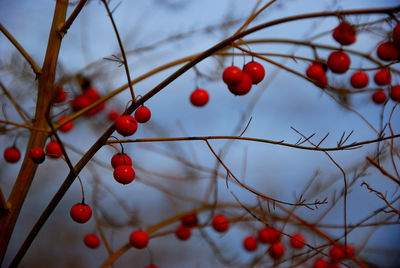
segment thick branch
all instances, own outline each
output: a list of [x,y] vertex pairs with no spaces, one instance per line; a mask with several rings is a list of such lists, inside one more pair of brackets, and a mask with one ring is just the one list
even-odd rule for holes
[[[47,128],[47,124],[45,116],[50,107],[52,98],[56,89],[54,86],[55,71],[61,42],[61,38],[57,31],[57,26],[64,22],[68,5],[68,1],[64,0],[57,0],[54,13],[52,25],[49,36],[47,49],[42,69],[42,73],[39,77],[38,92],[35,117],[33,127],[42,129]],[[9,241],[21,209],[35,174],[37,166],[27,155],[28,149],[39,146],[43,147],[49,133],[33,130],[29,139],[24,159],[19,173],[8,200],[10,207],[10,213],[0,218],[0,259],[2,262],[7,249]]]

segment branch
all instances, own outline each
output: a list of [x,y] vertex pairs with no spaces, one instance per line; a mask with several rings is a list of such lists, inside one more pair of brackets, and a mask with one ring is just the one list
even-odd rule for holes
[[127,61],[126,56],[122,43],[121,39],[119,35],[118,30],[114,21],[113,17],[106,0],[102,0],[103,3],[106,9],[109,16],[115,32],[118,42],[121,52],[123,59],[123,64],[125,68],[126,73],[130,91],[132,99],[132,102],[135,103],[135,97],[130,76],[130,74]]
[[9,40],[17,49],[27,61],[30,65],[37,77],[41,74],[41,69],[35,62],[31,57],[25,50],[11,34],[6,30],[4,26],[0,23],[0,30]]
[[287,143],[283,141],[276,141],[264,139],[247,137],[237,136],[209,136],[187,137],[181,137],[159,138],[153,138],[131,139],[122,139],[117,141],[113,140],[108,140],[105,144],[124,143],[135,143],[158,142],[186,141],[199,140],[199,141],[208,140],[241,140],[257,142],[265,143],[284,146],[294,148],[306,150],[319,151],[335,151],[356,149],[361,147],[363,145],[370,144],[390,139],[396,138],[400,138],[400,134],[397,135],[379,138],[360,142],[355,142],[348,145],[343,146],[339,147],[310,147]]
[[380,170],[382,174],[389,178],[393,181],[399,185],[400,185],[400,181],[397,180],[394,176],[389,173],[381,166],[370,157],[368,156],[365,158],[373,165],[378,169]]
[[392,211],[400,216],[400,211],[396,209],[390,204],[382,193],[370,187],[370,185],[365,182],[364,181],[361,185],[361,186],[365,185],[370,191],[375,193],[379,198],[385,202],[388,207],[392,209]]
[[63,37],[67,32],[70,27],[80,12],[84,6],[86,4],[87,0],[80,0],[80,1],[76,7],[73,11],[70,16],[65,22],[65,23],[61,25],[58,31],[61,35]]
[[28,127],[29,126],[31,125],[29,121],[26,117],[22,111],[21,107],[18,104],[14,99],[6,88],[0,80],[0,86],[5,95],[6,95],[11,102],[14,106],[17,112]]

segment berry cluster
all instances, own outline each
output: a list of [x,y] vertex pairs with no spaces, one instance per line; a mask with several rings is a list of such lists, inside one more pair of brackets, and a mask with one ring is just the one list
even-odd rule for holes
[[262,81],[265,75],[265,71],[263,66],[259,62],[252,61],[246,64],[245,64],[242,70],[236,66],[231,66],[226,68],[223,73],[222,78],[225,83],[228,87],[229,91],[235,95],[241,96],[242,95],[246,95],[251,89],[253,84],[257,84]]
[[[77,111],[87,107],[95,102],[101,98],[101,97],[98,91],[95,87],[91,86],[89,80],[86,79],[86,82],[81,84],[82,90],[82,94],[76,96],[70,101],[70,105],[72,109],[72,110]],[[103,110],[105,107],[105,102],[102,103],[92,108],[85,113],[88,116],[92,116]]]
[[[349,70],[351,62],[350,58],[344,51],[340,50],[331,52],[325,64],[323,61],[319,60],[313,63],[307,68],[306,73],[307,77],[311,79],[318,86],[322,88],[326,87],[328,84],[328,80],[326,74],[327,69],[336,74],[344,74]],[[400,59],[400,23],[392,30],[392,41],[384,41],[379,44],[376,50],[376,54],[380,60],[392,62]],[[356,42],[356,31],[353,26],[346,22],[342,22],[332,31],[332,36],[337,42],[343,46],[347,46]],[[387,69],[383,68],[374,73],[374,81],[377,86],[388,86],[389,94],[391,99],[396,102],[400,101],[400,85],[391,85],[391,72]],[[361,89],[366,87],[369,83],[369,79],[368,74],[363,71],[359,71],[352,74],[350,80],[351,86],[356,89]],[[378,104],[382,104],[386,102],[387,96],[384,89],[379,88],[371,96],[374,103]]]
[[195,227],[198,223],[198,219],[196,214],[194,213],[190,214],[185,215],[180,219],[181,223],[177,228],[175,232],[176,237],[180,240],[184,241],[189,239],[191,235],[191,228]]
[[131,159],[127,154],[123,153],[118,153],[113,156],[111,160],[111,164],[114,169],[113,175],[115,180],[120,183],[123,184],[128,184],[134,180],[135,176],[135,172],[133,168],[132,167],[132,161]]
[[312,268],[339,268],[339,266],[338,262],[345,260],[345,259],[353,257],[355,251],[353,247],[349,246],[345,247],[344,245],[335,245],[330,248],[329,253],[329,259],[328,259],[321,257],[316,258],[313,263]]
[[[252,236],[248,236],[244,238],[243,242],[243,246],[245,250],[251,252],[257,250],[258,246],[258,242],[265,244],[270,244],[268,252],[271,258],[276,260],[282,258],[286,250],[284,245],[281,240],[281,233],[276,229],[272,227],[268,226],[258,231],[258,237]],[[302,249],[305,245],[305,239],[303,235],[298,233],[295,233],[290,237],[289,244],[293,249]]]

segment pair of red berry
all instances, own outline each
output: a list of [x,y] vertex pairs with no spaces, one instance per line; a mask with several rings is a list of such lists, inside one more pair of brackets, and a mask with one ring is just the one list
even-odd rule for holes
[[268,250],[269,255],[274,259],[279,259],[283,256],[286,249],[280,240],[281,235],[279,231],[271,226],[268,226],[258,231],[258,241],[265,244],[271,244],[270,248]]
[[133,168],[132,167],[132,161],[131,159],[127,154],[123,153],[118,153],[113,156],[111,160],[111,164],[114,169],[113,175],[115,180],[120,183],[123,184],[128,184],[132,182],[134,180],[135,176],[135,172]]
[[[358,71],[360,72],[355,72],[351,77],[350,81],[353,88],[361,89],[367,86],[369,82],[369,78],[367,74],[362,71]],[[388,70],[384,69],[380,69],[382,70],[377,71],[374,76],[374,81],[376,84],[381,86],[390,84],[391,82],[391,74]]]
[[191,235],[191,228],[196,226],[198,223],[197,215],[193,213],[194,214],[189,214],[182,217],[181,218],[181,223],[177,228],[175,232],[175,234],[177,238],[184,241],[189,239]]
[[313,264],[312,268],[334,268],[339,267],[337,263],[338,262],[343,260],[347,258],[350,258],[354,256],[354,248],[350,246],[345,247],[344,245],[336,245],[331,247],[329,253],[329,257],[331,258],[331,262],[321,257],[317,258],[313,263]]
[[135,112],[135,117],[134,117],[130,115],[122,115],[117,118],[115,122],[115,127],[117,132],[123,136],[129,136],[134,134],[137,130],[138,126],[138,122],[141,123],[145,123],[150,120],[151,116],[151,110],[144,106],[140,106]]
[[[83,109],[90,105],[101,98],[99,92],[93,87],[86,87],[88,88],[83,88],[83,92],[81,95],[75,96],[75,97],[70,103],[71,108],[76,111]],[[91,116],[95,115],[96,114],[105,108],[105,104],[104,102],[86,112],[86,115]]]
[[252,61],[246,64],[245,64],[242,70],[236,66],[231,66],[226,68],[223,73],[222,77],[223,81],[227,84],[229,91],[235,95],[245,95],[251,90],[252,84],[257,84],[262,81],[265,75],[265,70],[263,66],[259,63],[254,61]]
[[50,157],[51,158],[60,158],[62,155],[62,150],[60,146],[57,141],[50,141],[46,146],[45,151],[46,149],[46,154],[44,151],[41,147],[37,147],[30,149],[28,155],[31,159],[31,160],[37,164],[43,163],[46,155]]

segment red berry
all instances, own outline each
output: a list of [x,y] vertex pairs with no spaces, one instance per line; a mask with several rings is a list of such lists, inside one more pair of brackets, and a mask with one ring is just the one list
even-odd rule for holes
[[360,71],[355,73],[351,76],[351,80],[350,81],[353,88],[357,88],[358,89],[363,88],[367,86],[369,82],[369,78],[367,74],[365,73],[366,72]]
[[400,23],[398,23],[393,30],[392,35],[393,40],[398,49],[400,49]]
[[251,78],[249,74],[245,73],[243,73],[243,77],[240,83],[236,85],[228,85],[228,89],[231,90],[229,91],[235,95],[244,95],[248,93],[251,90],[252,84],[253,83]]
[[115,127],[118,133],[122,135],[123,136],[128,136],[132,135],[136,132],[138,125],[138,124],[135,118],[129,115],[122,115],[116,120],[115,125]]
[[328,84],[327,76],[325,74],[321,79],[320,81],[314,83],[318,86],[318,87],[323,88],[327,86]]
[[118,110],[114,109],[112,110],[110,110],[107,117],[109,119],[107,120],[114,121],[120,116],[120,112]]
[[322,258],[316,258],[314,262],[312,268],[329,268],[329,262],[326,260]]
[[298,249],[300,249],[304,247],[305,245],[305,239],[303,235],[296,233],[290,239],[290,244],[293,248]]
[[255,251],[257,249],[258,243],[257,239],[256,238],[252,236],[250,236],[246,237],[243,241],[243,247],[248,251]]
[[328,68],[334,73],[341,74],[346,72],[349,68],[351,62],[349,56],[345,53],[341,51],[333,51],[329,56],[327,62]]
[[329,255],[334,261],[339,261],[349,257],[352,257],[354,254],[354,248],[350,246],[345,247],[344,245],[335,245],[330,248]]
[[130,157],[126,154],[122,153],[116,153],[111,159],[111,164],[114,169],[118,166],[123,165],[132,166],[132,161]]
[[191,93],[190,98],[191,103],[195,106],[200,107],[201,107],[207,104],[209,100],[209,96],[208,92],[204,89],[199,89],[196,89]]
[[92,101],[90,102],[92,103],[96,101],[101,97],[97,89],[93,87],[89,87],[85,89],[84,88],[83,95],[84,96],[85,96]]
[[87,205],[82,203],[78,203],[71,207],[70,214],[71,218],[76,222],[80,223],[84,223],[88,221],[91,217],[92,213],[92,209]]
[[4,154],[4,158],[6,162],[10,163],[14,163],[18,162],[21,156],[19,149],[13,146],[5,149]]
[[356,32],[353,26],[345,22],[342,22],[334,29],[332,35],[335,40],[342,45],[349,45],[353,44],[356,40]]
[[315,80],[314,83],[318,86],[323,88],[324,87],[328,84],[327,78],[325,74],[325,70],[323,69],[322,65],[317,63],[313,63],[307,68],[306,73],[307,77],[311,78],[311,79]]
[[100,244],[100,240],[98,236],[94,234],[86,234],[84,238],[84,244],[88,247],[93,249],[98,248]]
[[184,215],[180,220],[181,220],[181,224],[186,227],[193,227],[197,225],[198,223],[197,215],[193,213],[193,214]]
[[377,55],[381,60],[386,61],[393,61],[399,58],[399,52],[393,42],[384,42],[379,45],[377,49]]
[[75,111],[81,110],[82,109],[90,105],[91,104],[91,100],[86,96],[82,95],[78,95],[80,96],[76,96],[70,103],[71,108]]
[[265,70],[263,66],[259,63],[254,61],[252,61],[248,63],[243,67],[243,72],[249,74],[252,80],[253,85],[254,84],[257,84],[262,81],[265,75]]
[[235,85],[240,83],[243,77],[243,73],[241,69],[236,66],[230,66],[225,69],[222,76],[224,82],[228,85]]
[[56,103],[60,103],[65,101],[67,96],[67,94],[63,88],[62,87],[58,87],[57,89],[54,97],[53,100]]
[[391,89],[390,95],[391,99],[397,102],[399,102],[400,100],[400,85],[394,85],[396,86],[392,86]]
[[[59,130],[63,132],[67,132],[71,130],[73,128],[74,124],[74,122],[73,121],[69,121],[69,122],[60,127]],[[57,123],[61,123],[68,117],[64,115],[60,117],[57,121]]]
[[151,110],[144,106],[140,106],[142,107],[137,108],[134,115],[136,120],[140,123],[145,123],[150,120],[151,116]]
[[[93,87],[89,86],[91,87],[85,88],[82,95],[90,100],[90,104],[94,103],[96,101],[101,98],[101,97],[97,89]],[[89,116],[95,115],[97,113],[105,108],[105,102],[101,103],[89,110],[88,110],[86,114]]]
[[132,232],[129,239],[132,246],[138,249],[142,249],[147,247],[149,240],[148,235],[146,232],[139,230]]
[[62,151],[60,145],[56,142],[58,141],[50,141],[46,146],[46,155],[52,158],[60,158],[62,155]]
[[128,184],[133,181],[135,177],[135,173],[132,167],[127,165],[118,165],[114,170],[113,175],[116,181],[122,184]]
[[215,215],[212,221],[212,225],[215,231],[216,230],[218,232],[224,232],[228,230],[230,224],[228,219],[223,215],[218,214],[216,215]]
[[153,265],[149,265],[144,268],[158,268],[158,266]]
[[374,103],[379,104],[383,104],[386,100],[386,96],[385,92],[381,89],[377,90],[372,96],[372,100],[373,98]]
[[391,74],[388,70],[384,69],[382,69],[375,73],[374,78],[375,83],[378,85],[386,85],[391,83]]
[[321,65],[317,63],[313,63],[307,68],[306,73],[307,77],[308,77],[315,80],[320,81],[325,76],[325,72],[322,66],[323,65]]
[[269,226],[266,227],[258,231],[258,238],[261,243],[267,243],[271,244],[276,242],[279,241],[280,237],[280,232],[274,228]]
[[189,239],[191,235],[191,231],[190,228],[186,227],[182,225],[179,225],[176,230],[175,234],[177,238],[184,241],[185,240]]
[[42,163],[45,159],[45,155],[43,149],[40,147],[36,147],[31,149],[30,150],[28,154],[28,155],[32,160],[34,163],[38,164]]
[[274,259],[280,259],[283,255],[285,251],[285,248],[282,243],[278,241],[278,242],[273,243],[269,249],[268,250],[269,255]]

